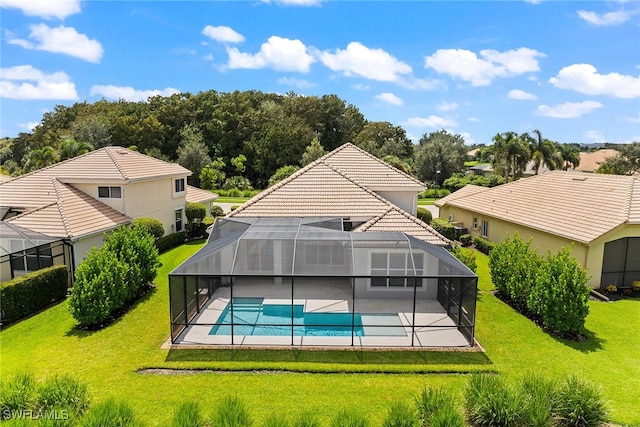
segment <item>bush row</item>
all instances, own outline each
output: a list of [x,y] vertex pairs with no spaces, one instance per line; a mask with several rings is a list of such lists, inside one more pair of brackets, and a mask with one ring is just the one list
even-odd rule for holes
[[471,270],[474,272],[477,272],[476,254],[473,250],[461,247],[457,245],[452,245],[450,252],[460,261],[464,264]]
[[475,236],[474,238],[473,236],[473,243],[476,249],[485,254],[488,255],[490,254],[495,245],[495,243],[485,238],[479,236]]
[[531,240],[524,242],[516,232],[512,239],[508,237],[494,247],[490,254],[489,263],[492,280],[502,297],[518,310],[534,320],[540,320],[543,326],[552,333],[569,338],[579,338],[584,326],[585,320],[589,310],[588,303],[590,291],[586,285],[587,279],[586,272],[571,255],[571,246],[563,248],[555,254],[550,253],[543,258],[530,248]]
[[107,235],[103,246],[99,249],[94,247],[83,262],[76,269],[76,279],[71,291],[69,302],[69,309],[72,315],[81,325],[94,327],[103,324],[109,317],[145,292],[154,279],[159,266],[158,251],[153,237],[140,227],[120,227],[113,232]]
[[455,228],[447,219],[441,218],[433,218],[430,225],[434,229],[445,237],[450,240],[455,240]]
[[181,245],[185,243],[187,235],[186,231],[182,231],[174,233],[161,237],[155,241],[155,245],[159,252],[160,253],[166,252],[168,250]]
[[216,194],[217,194],[221,197],[252,197],[259,193],[262,190],[240,190],[236,188],[230,189],[216,189],[211,191]]
[[[607,409],[596,387],[572,375],[559,381],[538,375],[528,374],[512,384],[495,375],[473,375],[468,379],[464,392],[464,403],[460,404],[457,394],[446,388],[427,386],[410,402],[398,400],[391,403],[382,423],[382,427],[405,427],[436,426],[463,427],[468,423],[473,426],[576,426],[585,427],[598,426],[608,421]],[[141,426],[128,402],[109,399],[91,407],[87,387],[71,377],[54,377],[39,383],[28,374],[19,374],[2,382],[0,389],[0,413],[5,420],[18,417],[26,411],[37,414],[61,416],[67,419],[54,425],[78,425],[87,427],[120,426]],[[226,398],[205,417],[199,403],[192,401],[179,404],[173,414],[172,427],[202,427],[207,426],[244,427],[257,426],[247,406],[235,395]],[[266,427],[319,427],[323,425],[313,413],[306,412],[294,418],[275,412],[260,425]],[[333,416],[329,425],[333,427],[367,427],[372,425],[364,410],[351,410],[343,409]]]
[[425,190],[420,196],[420,198],[441,198],[446,196],[450,194],[451,193],[449,190],[445,189],[439,189],[432,188]]
[[55,301],[65,298],[67,294],[68,282],[68,274],[66,265],[57,265],[36,271],[20,277],[15,278],[0,285],[0,323],[5,325],[35,313]]

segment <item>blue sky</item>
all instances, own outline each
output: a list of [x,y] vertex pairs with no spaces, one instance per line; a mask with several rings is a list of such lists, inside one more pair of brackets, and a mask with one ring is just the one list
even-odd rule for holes
[[182,92],[251,90],[312,95],[335,94],[358,107],[367,119],[401,125],[415,142],[422,134],[443,128],[462,135],[468,143],[490,143],[494,134],[510,130],[521,132],[539,129],[545,137],[561,142],[627,142],[640,140],[640,1],[468,1],[373,1],[272,0],[268,1],[146,1],[0,0],[1,26],[0,93],[1,111],[0,136],[14,136],[31,128],[56,105],[111,99],[145,100],[149,95]]

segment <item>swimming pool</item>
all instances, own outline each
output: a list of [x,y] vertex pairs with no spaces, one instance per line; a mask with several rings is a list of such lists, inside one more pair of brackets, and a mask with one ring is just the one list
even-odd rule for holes
[[[379,314],[369,315],[358,313],[340,312],[304,312],[303,304],[264,304],[264,298],[233,298],[233,335],[271,336],[291,336],[293,318],[293,336],[352,336],[379,335],[405,335],[405,331],[397,314]],[[231,304],[228,303],[208,335],[231,335],[232,330]],[[367,320],[373,317],[377,320],[373,322]],[[365,327],[370,323],[371,328]]]

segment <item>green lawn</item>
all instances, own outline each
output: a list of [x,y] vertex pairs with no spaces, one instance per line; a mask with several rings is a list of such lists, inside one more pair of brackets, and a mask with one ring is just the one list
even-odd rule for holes
[[[492,295],[486,256],[478,255],[481,294],[478,299],[476,337],[486,349],[486,353],[322,351],[318,352],[282,350],[277,351],[217,350],[170,351],[159,349],[169,333],[167,274],[201,245],[194,242],[161,255],[163,265],[157,279],[157,290],[142,300],[127,314],[104,330],[93,332],[77,331],[64,302],[0,332],[0,374],[3,379],[14,372],[29,370],[39,376],[70,372],[88,383],[95,402],[111,396],[128,400],[146,425],[166,425],[178,403],[187,400],[199,400],[207,412],[227,395],[236,394],[244,400],[257,420],[262,420],[275,411],[282,411],[294,416],[306,411],[317,413],[325,423],[342,407],[356,408],[369,413],[372,421],[379,424],[392,400],[412,398],[425,384],[445,385],[461,392],[468,372],[491,371],[513,378],[532,370],[554,375],[576,373],[601,385],[616,422],[629,425],[640,425],[640,365],[637,360],[640,353],[640,300],[629,300],[612,303],[591,303],[587,324],[589,340],[577,344],[551,337]],[[136,373],[142,367],[173,367],[222,370],[227,372],[207,372],[189,375],[157,375]]]
[[217,197],[219,198],[215,199],[214,203],[232,203],[237,204],[239,205],[244,203],[250,199],[251,198],[245,197]]
[[423,205],[431,205],[438,199],[434,198],[421,198],[417,200],[417,204],[418,206]]

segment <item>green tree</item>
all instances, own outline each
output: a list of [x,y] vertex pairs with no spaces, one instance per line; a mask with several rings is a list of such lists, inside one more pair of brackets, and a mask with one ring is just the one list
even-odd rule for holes
[[395,156],[401,159],[407,159],[413,157],[413,143],[406,137],[406,132],[401,126],[394,126],[389,122],[369,122],[364,127],[360,133],[354,139],[354,144],[372,154],[380,158],[389,155]]
[[100,148],[111,145],[112,135],[112,130],[108,119],[103,116],[90,116],[74,122],[73,123],[70,130],[74,140],[89,144],[91,147]]
[[58,151],[59,150],[60,160],[65,160],[70,159],[89,152],[94,150],[93,146],[90,143],[82,141],[81,142],[71,139],[61,142]]
[[298,170],[301,169],[297,166],[293,165],[288,165],[279,168],[270,178],[268,182],[268,186],[272,186],[278,182],[290,176]]
[[30,171],[42,168],[53,164],[59,161],[59,156],[57,152],[52,146],[46,146],[41,149],[37,149],[32,151],[27,154],[27,159],[25,163],[25,169]]
[[196,127],[191,125],[187,125],[180,130],[181,142],[177,150],[178,158],[178,163],[182,166],[194,172],[189,178],[191,184],[198,187],[200,182],[199,177],[202,170],[207,164],[212,163],[208,153],[207,148],[203,141],[203,137],[201,132]]
[[630,144],[621,144],[618,148],[619,154],[615,156],[608,158],[605,162],[601,164],[597,171],[598,173],[622,175],[632,175],[640,170],[640,142],[634,142]]
[[462,170],[467,150],[462,136],[457,134],[452,134],[445,130],[424,134],[419,141],[419,145],[416,149],[415,156],[415,168],[418,178],[424,181],[430,181],[435,182],[439,186],[454,173]]
[[565,170],[569,169],[569,167],[574,168],[578,167],[580,163],[580,152],[579,147],[573,144],[560,144],[559,147],[560,156],[562,160],[562,169]]
[[246,169],[246,168],[245,164],[247,160],[246,156],[243,155],[245,154],[239,154],[239,155],[231,159],[231,163],[235,168],[239,175],[243,175],[242,174]]
[[386,155],[381,159],[386,163],[403,172],[410,175],[412,174],[411,167],[407,162],[394,155]]
[[225,180],[226,176],[224,169],[226,165],[221,157],[217,158],[203,168],[200,174],[200,178],[201,188],[209,190],[219,188]]
[[514,132],[509,131],[500,134],[496,134],[493,138],[494,168],[499,168],[503,170],[504,174],[505,182],[508,182],[509,172],[512,174],[512,181],[521,176],[530,158],[530,152],[529,147],[522,136],[518,135]]
[[145,217],[140,217],[133,220],[131,224],[132,227],[142,227],[145,231],[156,239],[161,238],[164,234],[164,227],[161,221],[155,218]]
[[304,153],[302,155],[301,162],[300,162],[303,167],[309,164],[323,156],[327,153],[322,146],[317,136],[316,136],[306,148]]
[[542,137],[542,133],[537,129],[533,131],[534,136],[532,137],[527,134],[523,134],[523,138],[529,143],[530,156],[533,163],[533,168],[535,172],[536,176],[542,166],[546,165],[549,170],[554,170],[562,167],[562,158],[561,158],[558,145],[554,142]]

